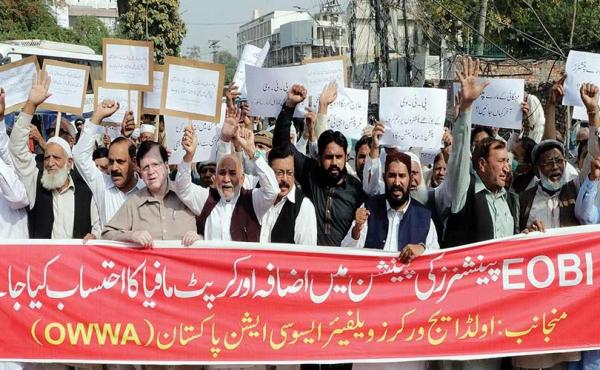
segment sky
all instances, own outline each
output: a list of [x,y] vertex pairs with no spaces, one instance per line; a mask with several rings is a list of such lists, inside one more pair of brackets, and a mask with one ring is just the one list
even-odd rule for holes
[[[319,0],[180,0],[180,13],[187,26],[187,34],[182,46],[182,54],[186,54],[189,47],[196,46],[200,47],[203,60],[209,58],[208,40],[220,40],[221,49],[226,50],[236,55],[237,32],[240,25],[252,19],[254,9],[260,9],[262,15],[274,10],[294,10],[293,6],[303,7],[314,13],[319,12]],[[340,1],[344,12],[348,1]]]

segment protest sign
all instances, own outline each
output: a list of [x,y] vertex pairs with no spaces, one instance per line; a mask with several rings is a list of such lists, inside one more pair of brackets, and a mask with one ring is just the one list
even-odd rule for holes
[[246,82],[248,97],[248,101],[251,116],[268,117],[276,117],[280,114],[281,109],[287,98],[287,91],[295,84],[299,84],[306,85],[306,75],[303,66],[275,68],[263,68],[246,65]]
[[308,94],[312,99],[306,100],[297,106],[294,116],[303,117],[306,106],[314,111],[318,111],[320,95],[326,85],[332,82],[337,82],[338,94],[343,90],[347,83],[347,69],[345,61],[345,57],[337,56],[339,57],[332,57],[313,59],[308,59],[303,62],[307,79],[306,87]]
[[337,99],[328,107],[328,128],[342,132],[348,138],[361,139],[363,128],[368,124],[368,106],[369,90],[363,90],[346,88],[338,93]]
[[245,66],[248,65],[258,67],[262,67],[270,47],[268,40],[262,49],[250,44],[245,45],[233,79],[233,84],[238,87],[241,97],[245,97],[247,96],[245,72],[246,72]]
[[93,93],[91,94],[86,94],[85,97],[83,109],[83,114],[92,114],[95,108],[94,103],[95,105],[95,98]]
[[5,114],[20,110],[27,100],[34,80],[39,70],[39,65],[35,56],[30,56],[19,61],[2,66],[0,66],[0,87],[5,90]]
[[141,92],[113,88],[112,85],[107,84],[102,81],[95,81],[94,86],[95,106],[104,100],[112,100],[119,103],[119,108],[112,116],[105,118],[103,122],[121,124],[128,109],[132,111],[135,119],[136,127],[139,127],[140,123],[141,103]]
[[380,141],[381,145],[405,148],[418,147],[426,149],[434,149],[440,147],[443,135],[446,115],[446,103],[447,91],[440,89],[404,87],[380,88],[380,121],[384,123],[386,130]]
[[[488,81],[490,83],[473,103],[472,110],[472,124],[512,129],[521,129],[523,116],[521,105],[524,100],[524,80],[518,79],[495,79],[477,78],[479,84]],[[453,89],[455,97],[460,91],[460,83],[453,83]]]
[[105,38],[103,41],[103,81],[108,84],[112,84],[114,88],[147,91],[153,91],[153,69],[154,47],[152,42],[148,41],[137,41]]
[[220,121],[221,111],[221,99],[223,91],[225,69],[224,65],[207,63],[175,57],[166,57],[161,104],[161,114],[215,123]]
[[185,151],[181,143],[182,138],[185,128],[191,124],[195,130],[198,143],[193,160],[193,162],[202,162],[210,160],[216,160],[216,151],[221,132],[222,125],[224,121],[227,107],[225,103],[221,104],[221,119],[218,124],[194,120],[190,120],[186,118],[169,116],[164,116],[165,122],[166,146],[171,152],[169,159],[169,164],[177,164],[181,163],[185,154]]
[[90,67],[84,65],[62,62],[49,59],[44,60],[43,68],[48,74],[51,80],[49,88],[50,97],[45,102],[40,105],[40,108],[59,112],[63,112],[78,115],[83,114],[85,100],[88,84]]
[[153,249],[122,248],[130,245],[94,240],[77,249],[78,241],[26,240],[22,246],[15,241],[0,243],[0,311],[6,320],[0,320],[0,330],[7,333],[0,348],[2,361],[74,363],[232,364],[387,362],[444,359],[459,360],[599,349],[600,343],[597,302],[600,289],[600,234],[595,226],[548,230],[540,235],[490,241],[460,248],[447,249],[417,257],[409,264],[403,264],[396,253],[364,249],[205,241],[198,242],[196,248],[182,248],[180,241],[156,242]]
[[565,94],[562,103],[564,105],[579,106],[583,106],[580,96],[580,88],[582,83],[592,83],[600,87],[600,54],[571,50],[568,55],[565,70],[567,76],[564,83],[564,90]]
[[162,96],[162,92],[164,73],[164,66],[156,64],[155,63],[153,71],[153,90],[150,92],[144,92],[143,94],[142,113],[147,114],[160,114],[161,100]]

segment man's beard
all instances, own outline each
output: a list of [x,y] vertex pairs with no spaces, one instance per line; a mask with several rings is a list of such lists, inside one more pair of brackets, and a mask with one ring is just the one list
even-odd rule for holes
[[[400,208],[402,206],[407,202],[410,195],[408,191],[400,186],[393,186],[388,189],[386,189],[386,197],[391,208],[396,209]],[[396,190],[398,190],[402,191],[402,195],[401,198],[397,198],[392,195],[392,192]]]
[[69,175],[69,171],[65,165],[63,168],[57,170],[53,173],[49,173],[46,169],[44,169],[41,180],[41,183],[44,189],[51,191],[56,189],[60,189],[64,185],[67,180]]
[[[344,166],[341,170],[338,166],[332,165],[326,170],[322,168],[323,173],[324,175],[323,177],[326,183],[327,184],[331,186],[338,184],[342,178],[343,178],[347,175],[347,171],[345,167]],[[338,174],[334,175],[332,172],[333,168],[334,169],[338,170]]]
[[228,202],[230,201],[240,194],[242,186],[240,183],[238,186],[234,186],[233,189],[233,194],[229,199],[227,198],[222,190],[222,188],[217,186],[216,188],[218,193],[219,193],[220,198],[225,200]]

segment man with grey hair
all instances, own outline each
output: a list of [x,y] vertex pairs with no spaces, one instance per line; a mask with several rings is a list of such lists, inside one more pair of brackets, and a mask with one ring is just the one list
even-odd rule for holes
[[29,152],[28,145],[31,119],[37,108],[41,104],[50,96],[48,92],[51,81],[46,71],[41,71],[33,83],[28,99],[18,119],[15,124],[10,138],[9,149],[14,161],[15,169],[17,174],[25,186],[30,205],[29,216],[29,232],[30,238],[39,239],[60,239],[83,238],[92,232],[92,225],[97,224],[98,212],[92,205],[92,194],[85,182],[71,177],[70,172],[73,167],[73,159],[70,145],[63,139],[59,137],[53,137],[47,141],[43,164],[43,172],[37,166],[34,154]]

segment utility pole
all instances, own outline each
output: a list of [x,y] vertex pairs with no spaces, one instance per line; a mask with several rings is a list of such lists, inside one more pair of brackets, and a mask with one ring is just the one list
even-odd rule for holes
[[356,64],[355,47],[354,47],[356,40],[356,14],[357,8],[356,0],[351,0],[349,7],[350,7],[350,17],[348,22],[349,32],[349,37],[350,57],[352,74],[350,79],[351,83],[355,83],[356,79]]
[[208,41],[209,45],[209,49],[211,50],[212,57],[212,61],[213,63],[217,63],[216,57],[220,46],[219,44],[220,40],[210,40]]
[[488,0],[480,0],[480,2],[478,32],[476,51],[476,56],[482,56],[484,49],[484,38],[486,27],[486,20],[487,14]]
[[370,0],[371,8],[371,12],[374,13],[375,23],[375,32],[378,43],[377,42],[378,49],[374,59],[377,75],[378,82],[379,86],[389,86],[391,79],[391,72],[389,69],[389,56],[388,33],[387,22],[383,22],[382,15],[385,12],[389,12],[389,9],[385,3],[382,4],[382,0]]
[[404,28],[404,49],[405,59],[406,77],[405,81],[407,86],[412,86],[412,80],[411,75],[412,71],[412,67],[410,55],[410,41],[408,31],[408,23],[406,5],[406,0],[402,0],[402,8]]

